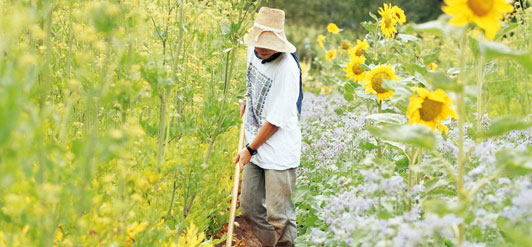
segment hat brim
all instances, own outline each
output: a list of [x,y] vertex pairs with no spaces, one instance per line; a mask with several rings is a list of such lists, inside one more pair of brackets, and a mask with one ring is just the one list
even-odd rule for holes
[[[281,40],[280,38],[276,36],[273,32],[267,31],[262,32],[262,30],[258,28],[254,27],[252,31],[246,36],[245,41],[248,45],[256,47],[264,48],[274,50],[280,52],[285,52],[292,53],[296,52],[296,48],[293,44],[286,40],[286,36],[283,32],[282,35],[286,41]],[[260,33],[260,36],[256,42],[256,38]]]

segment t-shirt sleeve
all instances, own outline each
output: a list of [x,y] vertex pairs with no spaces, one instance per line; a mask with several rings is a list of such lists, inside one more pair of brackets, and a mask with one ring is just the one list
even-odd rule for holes
[[291,124],[298,120],[296,103],[299,95],[299,70],[296,66],[295,68],[281,68],[275,77],[271,87],[269,96],[265,105],[265,119],[270,123],[281,128],[296,127]]

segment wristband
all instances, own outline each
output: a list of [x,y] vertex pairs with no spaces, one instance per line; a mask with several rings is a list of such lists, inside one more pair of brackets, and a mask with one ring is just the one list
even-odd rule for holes
[[246,144],[246,147],[249,152],[250,152],[251,156],[255,155],[257,152],[257,150],[253,149],[248,145],[250,144]]

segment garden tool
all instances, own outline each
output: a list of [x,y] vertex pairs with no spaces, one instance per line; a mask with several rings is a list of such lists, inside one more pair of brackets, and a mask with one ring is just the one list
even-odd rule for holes
[[[238,195],[238,191],[240,176],[240,162],[237,162],[235,168],[234,182],[232,194],[232,198],[230,210],[230,216],[228,226],[226,245],[226,247],[231,247],[234,222],[235,217],[236,205]],[[241,125],[239,143],[237,152],[239,152],[244,146],[244,134],[245,122],[243,121]],[[245,112],[242,118],[244,121],[245,117]]]

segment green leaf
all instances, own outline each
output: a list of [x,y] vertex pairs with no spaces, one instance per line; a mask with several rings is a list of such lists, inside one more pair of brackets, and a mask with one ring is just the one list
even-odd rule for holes
[[474,38],[470,36],[468,37],[469,41],[469,47],[470,47],[475,58],[478,58],[480,53],[479,47],[479,43],[478,40],[474,39]]
[[378,21],[378,17],[374,14],[370,12],[369,13],[370,17],[371,17],[376,21]]
[[510,243],[512,243],[515,245],[506,245],[509,246],[530,246],[530,243],[532,243],[532,236],[528,233],[522,229],[514,227],[502,217],[497,218],[497,225],[499,229],[500,229],[505,240]]
[[498,136],[502,135],[512,130],[519,130],[526,129],[532,126],[532,122],[526,121],[523,117],[515,116],[504,116],[498,118],[494,120],[486,130],[483,130],[477,135],[481,138],[486,138]]
[[376,24],[374,23],[365,21],[365,22],[360,23],[365,30],[371,33],[371,32],[375,32],[376,28]]
[[429,150],[433,149],[435,145],[435,137],[433,133],[430,129],[425,126],[415,124],[417,125],[389,125],[379,128],[370,126],[366,128],[374,135],[385,140],[397,141],[402,143],[409,144],[419,147],[425,148]]
[[352,94],[354,93],[354,89],[356,89],[349,83],[345,83],[344,87],[345,93]]
[[346,92],[345,94],[344,92],[344,96],[343,94],[345,100],[349,102],[353,101],[354,97],[353,98],[353,94],[350,94]]
[[431,21],[425,23],[419,24],[410,24],[405,27],[405,32],[409,33],[422,32],[432,33],[433,34],[447,36],[452,33],[456,33],[459,28],[448,24],[448,21],[451,17],[447,15],[441,15],[437,20]]
[[498,39],[512,31],[519,26],[519,24],[514,22],[508,24],[503,26],[501,30],[497,33],[494,40],[498,40]]
[[523,66],[528,72],[532,74],[532,57],[530,54],[523,52],[518,52],[514,51],[508,46],[504,44],[496,42],[490,41],[480,41],[479,44],[479,48],[482,54],[483,54],[488,58],[510,58],[515,60]]
[[335,108],[334,111],[336,114],[340,116],[343,115],[344,111],[341,107],[337,107],[339,108]]
[[423,57],[423,61],[424,65],[428,65],[438,59],[440,52],[440,50],[437,50],[432,53],[424,56]]
[[406,118],[405,116],[401,114],[387,113],[375,113],[377,114],[372,114],[368,116],[367,115],[367,119],[373,120],[380,123],[402,124],[406,123]]
[[434,88],[438,88],[446,91],[450,91],[459,92],[463,90],[463,86],[459,85],[455,80],[448,77],[447,73],[441,72],[427,72],[424,76],[428,83],[429,82]]
[[527,175],[532,173],[532,155],[530,150],[522,151],[517,151],[507,148],[501,150],[496,153],[496,164],[500,171],[503,176],[514,176]]
[[434,213],[440,216],[440,217],[447,214],[451,213],[455,213],[458,212],[460,207],[457,203],[454,203],[438,198],[428,200],[424,201],[423,206],[427,213],[428,212]]

